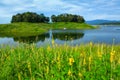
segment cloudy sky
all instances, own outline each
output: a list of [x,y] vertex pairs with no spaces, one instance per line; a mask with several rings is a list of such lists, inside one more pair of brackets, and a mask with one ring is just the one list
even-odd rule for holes
[[101,19],[114,20],[120,20],[120,0],[0,0],[0,23],[9,23],[11,19],[12,15],[14,15],[18,13],[22,13],[27,11],[34,12],[39,13],[37,14],[43,13],[47,16],[51,16],[53,14],[58,15],[56,14],[67,13],[78,14],[84,17],[86,21],[87,20]]

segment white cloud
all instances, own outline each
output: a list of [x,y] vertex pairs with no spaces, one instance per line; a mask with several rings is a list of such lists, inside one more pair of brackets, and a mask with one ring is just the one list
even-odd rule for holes
[[76,0],[72,1],[68,0],[1,0],[0,3],[1,4],[3,5],[0,5],[0,19],[3,18],[1,19],[5,18],[9,18],[10,21],[12,15],[15,14],[23,12],[30,11],[41,13],[43,12],[43,13],[51,15],[53,14],[68,13],[79,14],[85,17],[85,19],[97,19],[95,18],[104,19],[120,19],[119,15],[120,13],[120,4],[119,6],[120,1],[118,0],[109,0],[111,1],[105,0],[86,0],[88,1],[84,0]]
[[75,11],[76,12],[75,10],[79,10],[77,9],[81,10],[83,8],[80,6],[76,6],[78,5],[71,4],[67,2],[64,2],[60,0],[53,0],[49,1],[45,0],[34,0],[34,3],[32,4],[36,4],[36,8],[42,11],[50,11],[61,12],[65,13],[63,12],[71,12]]

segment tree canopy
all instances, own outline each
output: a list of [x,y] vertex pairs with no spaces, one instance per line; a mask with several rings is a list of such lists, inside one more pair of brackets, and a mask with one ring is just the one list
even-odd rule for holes
[[[49,21],[49,17],[44,16],[44,14],[39,14],[32,12],[26,12],[22,13],[21,14],[19,13],[17,14],[12,16],[11,24],[12,23],[17,22],[26,22],[37,23],[41,23],[39,22],[44,23],[48,23]],[[84,23],[85,21],[83,17],[79,15],[67,14],[66,12],[65,14],[61,14],[56,16],[57,15],[52,15],[51,18],[52,22],[73,22]]]
[[41,22],[45,23],[49,22],[49,17],[44,16],[44,14],[39,14],[32,12],[25,12],[21,14],[19,13],[17,14],[12,16],[12,21],[11,19],[12,24],[14,22],[29,22],[36,23]]
[[67,14],[66,12],[65,14],[61,14],[57,16],[55,15],[53,15],[51,16],[52,22],[73,22],[84,23],[85,21],[83,17],[79,15]]

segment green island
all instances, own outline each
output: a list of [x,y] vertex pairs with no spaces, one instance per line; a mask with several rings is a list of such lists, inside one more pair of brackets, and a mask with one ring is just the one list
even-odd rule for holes
[[51,29],[65,29],[63,28],[70,29],[95,29],[96,27],[83,23],[68,22],[64,22],[50,23],[30,23],[24,22],[20,22],[18,23],[4,24],[0,24],[0,33],[2,33],[6,35],[7,36],[29,36],[38,35],[46,32]]
[[[39,14],[31,12],[25,12],[21,14],[19,14],[19,13],[15,15],[12,16],[12,19],[10,24],[0,24],[0,33],[4,34],[8,36],[29,36],[38,35],[44,33],[49,31],[47,30],[54,29],[92,29],[96,28],[96,27],[86,24],[84,18],[82,16],[70,14],[62,14],[55,16],[57,15],[53,15],[50,17],[52,18],[47,17],[43,14]],[[51,22],[49,22],[51,18],[51,20],[53,21]]]

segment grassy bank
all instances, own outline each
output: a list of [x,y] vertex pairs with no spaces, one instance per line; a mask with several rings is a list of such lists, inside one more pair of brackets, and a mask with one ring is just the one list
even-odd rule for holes
[[84,23],[80,23],[68,22],[64,23],[66,22],[57,22],[59,23],[55,23],[51,24],[52,29],[65,29],[63,28],[70,29],[95,29],[95,27]]
[[40,23],[42,24],[30,23],[12,23],[10,24],[1,24],[0,27],[0,33],[1,33],[5,34],[2,36],[13,36],[11,37],[15,36],[13,37],[20,36],[29,36],[38,35],[42,33],[47,32],[47,29],[42,27],[45,26],[45,27],[49,25],[48,24]]
[[50,46],[38,48],[33,45],[28,45],[20,46],[15,48],[3,47],[5,48],[0,48],[0,79],[3,80],[60,80],[58,79],[63,80],[120,80],[120,46],[112,46],[100,44],[98,44],[94,45],[91,43],[87,45],[75,46],[77,47],[71,47],[66,45],[62,46],[57,46],[55,45],[51,48]]
[[67,22],[69,23],[60,22],[58,23],[48,23],[50,24],[44,23],[18,23],[4,24],[0,24],[0,33],[2,33],[7,36],[29,36],[38,35],[48,31],[50,29],[65,29],[63,28],[70,29],[92,29],[96,27],[94,27],[84,23],[73,23]]

